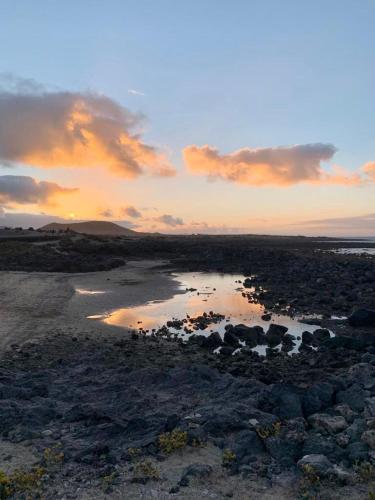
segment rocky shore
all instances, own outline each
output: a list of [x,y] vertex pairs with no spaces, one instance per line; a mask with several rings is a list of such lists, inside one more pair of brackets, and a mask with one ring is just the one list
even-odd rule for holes
[[[230,270],[237,265],[249,279],[249,299],[263,302],[269,311],[283,311],[291,316],[301,312],[321,315],[319,330],[301,340],[305,347],[295,354],[273,349],[277,341],[284,343],[288,333],[275,325],[267,331],[229,324],[223,340],[204,341],[192,332],[187,343],[175,336],[147,335],[134,331],[125,336],[123,331],[94,329],[68,330],[62,322],[44,336],[11,345],[1,356],[0,381],[1,462],[0,491],[2,498],[90,499],[94,498],[219,499],[319,498],[324,499],[352,498],[371,499],[375,494],[375,372],[374,261],[368,258],[302,252],[297,249],[252,249],[251,259],[233,258]],[[172,259],[172,267],[195,265],[197,269],[218,267],[206,256],[192,261],[191,255]],[[255,338],[270,345],[265,357],[251,350]],[[328,329],[334,332],[335,337],[327,336]],[[349,318],[333,319],[342,314]]]

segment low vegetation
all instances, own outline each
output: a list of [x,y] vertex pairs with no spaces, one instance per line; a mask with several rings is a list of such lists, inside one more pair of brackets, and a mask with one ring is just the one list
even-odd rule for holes
[[176,450],[181,449],[187,446],[188,440],[187,432],[183,431],[179,429],[174,429],[173,431],[161,434],[158,440],[160,449],[166,454],[170,454]]
[[20,498],[20,494],[26,494],[26,499],[30,495],[37,496],[41,496],[42,484],[42,480],[47,471],[42,467],[36,467],[28,471],[20,470],[16,470],[12,473],[8,475],[3,471],[0,471],[0,499],[3,500],[13,497]]
[[160,480],[160,472],[158,468],[148,459],[142,461],[135,464],[134,469],[134,476],[133,480],[145,482],[149,480]]
[[234,452],[233,451],[229,449],[225,449],[223,452],[222,459],[222,464],[224,467],[228,467],[236,460],[236,456]]
[[279,435],[281,430],[281,422],[277,422],[267,427],[260,427],[256,429],[256,431],[260,438],[265,439],[269,438],[270,437],[274,437]]

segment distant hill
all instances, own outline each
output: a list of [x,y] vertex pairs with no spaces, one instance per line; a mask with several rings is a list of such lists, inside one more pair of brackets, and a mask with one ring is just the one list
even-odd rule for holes
[[130,229],[125,228],[112,222],[104,221],[86,221],[88,222],[66,223],[51,223],[39,228],[43,231],[57,231],[55,232],[70,230],[82,234],[104,236],[141,236],[145,233],[140,233]]

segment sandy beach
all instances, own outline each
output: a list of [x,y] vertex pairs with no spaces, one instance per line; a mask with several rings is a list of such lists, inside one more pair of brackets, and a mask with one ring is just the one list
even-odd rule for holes
[[[63,330],[77,336],[90,330],[103,331],[118,329],[98,321],[86,319],[90,315],[102,314],[117,307],[126,307],[139,305],[155,300],[165,300],[179,292],[179,283],[162,268],[166,265],[165,261],[140,260],[128,262],[126,266],[109,271],[82,274],[52,273],[0,272],[0,350],[4,350],[13,344],[20,343]],[[87,291],[103,291],[97,295],[75,293],[77,289]],[[127,331],[121,329],[125,336]]]

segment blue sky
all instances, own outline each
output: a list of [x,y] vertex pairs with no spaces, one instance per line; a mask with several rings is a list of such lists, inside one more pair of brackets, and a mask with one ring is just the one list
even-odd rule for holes
[[[308,187],[299,185],[288,188],[252,187],[219,181],[207,184],[204,178],[187,175],[180,151],[188,145],[211,145],[226,155],[242,148],[266,148],[298,144],[329,143],[338,148],[333,162],[353,172],[366,163],[374,161],[375,99],[374,30],[375,4],[372,0],[290,1],[165,1],[51,1],[3,1],[0,5],[0,71],[39,82],[51,91],[93,91],[102,93],[129,109],[146,115],[142,128],[144,141],[164,149],[180,175],[170,181],[146,178],[123,182],[122,186],[124,201],[139,205],[139,197],[147,198],[148,204],[191,221],[200,218],[210,225],[219,225],[221,218],[226,226],[253,227],[247,221],[249,207],[241,209],[249,198],[257,203],[253,219],[268,219],[270,231],[277,231],[281,224],[307,219],[358,216],[375,211],[374,187]],[[72,171],[37,169],[22,165],[17,167],[17,173],[74,185],[83,176]],[[230,206],[218,217],[219,199]],[[187,207],[192,198],[197,202],[197,207]],[[129,93],[130,88],[145,95]]]

